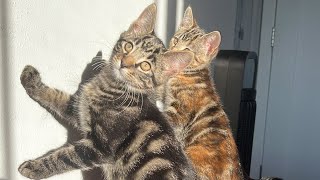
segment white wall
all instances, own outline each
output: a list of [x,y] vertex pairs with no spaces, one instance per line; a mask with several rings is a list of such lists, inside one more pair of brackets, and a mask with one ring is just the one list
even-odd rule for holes
[[[5,141],[4,125],[4,117],[3,108],[4,104],[1,102],[5,101],[3,99],[3,82],[2,84],[3,78],[3,74],[1,71],[0,80],[0,100],[1,104],[0,102],[0,179],[3,178],[5,178],[5,162],[4,149],[5,151],[4,145]],[[3,55],[2,44],[0,41],[0,56],[1,60],[0,63],[0,67],[3,67],[3,61],[2,59]],[[2,18],[0,18],[0,23],[2,28],[3,21],[2,23]],[[2,32],[4,31],[0,31],[0,37],[2,37]]]
[[[0,103],[0,179],[5,178],[6,176],[5,161],[6,163],[5,154],[5,135],[4,128],[5,124],[4,119],[4,114],[3,109],[4,103]],[[1,88],[0,94],[1,92],[0,98],[0,102],[4,102],[2,92],[3,94],[3,88],[2,77],[3,75],[1,73],[0,84],[0,90]],[[0,67],[3,67],[3,64],[1,60],[0,63]],[[0,48],[0,57],[2,57],[2,52]],[[1,45],[0,47],[1,49]]]
[[[61,145],[66,141],[66,131],[42,108],[36,103],[28,97],[20,83],[19,77],[22,70],[25,65],[30,64],[39,69],[44,81],[48,84],[71,93],[75,91],[80,80],[81,74],[86,65],[97,52],[98,50],[102,49],[104,53],[110,52],[112,46],[119,36],[140,13],[145,7],[153,2],[152,0],[142,1],[138,1],[119,0],[115,1],[107,0],[86,1],[44,0],[40,1],[32,0],[27,1],[8,1],[9,17],[9,29],[8,33],[10,58],[9,60],[9,83],[11,107],[9,114],[10,119],[6,119],[10,124],[11,148],[11,166],[6,168],[11,169],[10,179],[14,180],[25,179],[18,173],[17,168],[23,161],[37,157],[48,151]],[[73,172],[51,178],[60,180],[81,179],[79,171]],[[0,162],[4,162],[2,158]]]
[[[0,82],[0,102],[1,102],[0,104],[0,179],[6,177],[5,164],[5,144],[4,146],[5,142],[4,122],[4,114],[3,109],[4,103],[1,103],[4,102],[3,95],[3,74],[1,71]],[[2,43],[0,43],[0,56],[2,60],[3,52],[2,47]],[[3,67],[3,62],[1,59],[0,63],[0,67]],[[2,37],[1,34],[0,37]]]
[[5,18],[4,14],[5,14],[4,8],[5,4],[4,1],[0,1],[0,179],[3,179],[7,177],[6,164],[7,159],[6,156],[6,149],[7,151],[6,144],[6,131],[5,133],[6,125],[5,121],[6,117],[5,114],[6,108],[7,103],[1,103],[5,101],[4,91],[5,83],[4,79],[6,71],[5,72],[2,68],[6,65],[5,64],[4,60],[6,56],[6,47],[5,49],[6,40],[5,35],[6,37],[5,26]]

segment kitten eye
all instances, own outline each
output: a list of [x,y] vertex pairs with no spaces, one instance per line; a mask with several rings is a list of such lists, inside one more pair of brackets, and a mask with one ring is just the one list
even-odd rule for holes
[[178,42],[178,38],[174,37],[172,41],[173,46],[175,46]]
[[151,64],[145,61],[141,63],[140,64],[140,68],[144,71],[149,71],[151,68]]
[[125,46],[124,44],[124,49],[127,53],[131,52],[133,48],[133,44],[130,42],[126,42]]

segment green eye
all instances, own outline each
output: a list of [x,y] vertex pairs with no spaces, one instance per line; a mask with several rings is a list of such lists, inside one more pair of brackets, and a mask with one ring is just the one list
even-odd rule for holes
[[145,61],[140,64],[140,68],[144,71],[149,71],[151,68],[151,64]]
[[131,52],[133,48],[133,44],[130,42],[126,42],[125,46],[124,44],[124,49],[127,53]]

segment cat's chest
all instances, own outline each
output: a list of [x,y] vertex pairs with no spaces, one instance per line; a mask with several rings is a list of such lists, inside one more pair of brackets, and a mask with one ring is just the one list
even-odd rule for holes
[[110,101],[110,100],[100,96],[84,96],[80,99],[79,108],[78,106],[79,111],[78,111],[80,119],[80,129],[86,132],[91,131],[91,132],[95,131],[95,125],[99,125],[98,128],[103,129],[108,129],[108,133],[109,132],[117,130],[121,130],[127,124],[138,117],[140,111],[138,107],[126,106],[120,102]]
[[[183,88],[187,86],[176,86],[176,87],[168,90],[163,104],[159,103],[159,105],[164,105],[164,110],[171,118],[174,124],[183,125],[181,126],[188,124],[200,110],[204,107],[210,102],[212,101],[212,97],[211,99],[212,94],[208,93],[207,88]],[[179,90],[176,89],[179,87]]]
[[92,123],[97,123],[104,124],[110,128],[112,128],[118,126],[124,126],[121,124],[127,124],[131,122],[133,120],[138,118],[140,110],[137,106],[118,106],[118,104],[106,103],[101,104],[97,106],[96,104],[90,104],[88,107]]

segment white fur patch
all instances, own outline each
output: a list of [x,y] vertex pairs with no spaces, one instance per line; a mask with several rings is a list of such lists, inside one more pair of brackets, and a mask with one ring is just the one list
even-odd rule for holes
[[160,112],[164,112],[164,103],[158,100],[157,102],[156,100],[156,105]]

